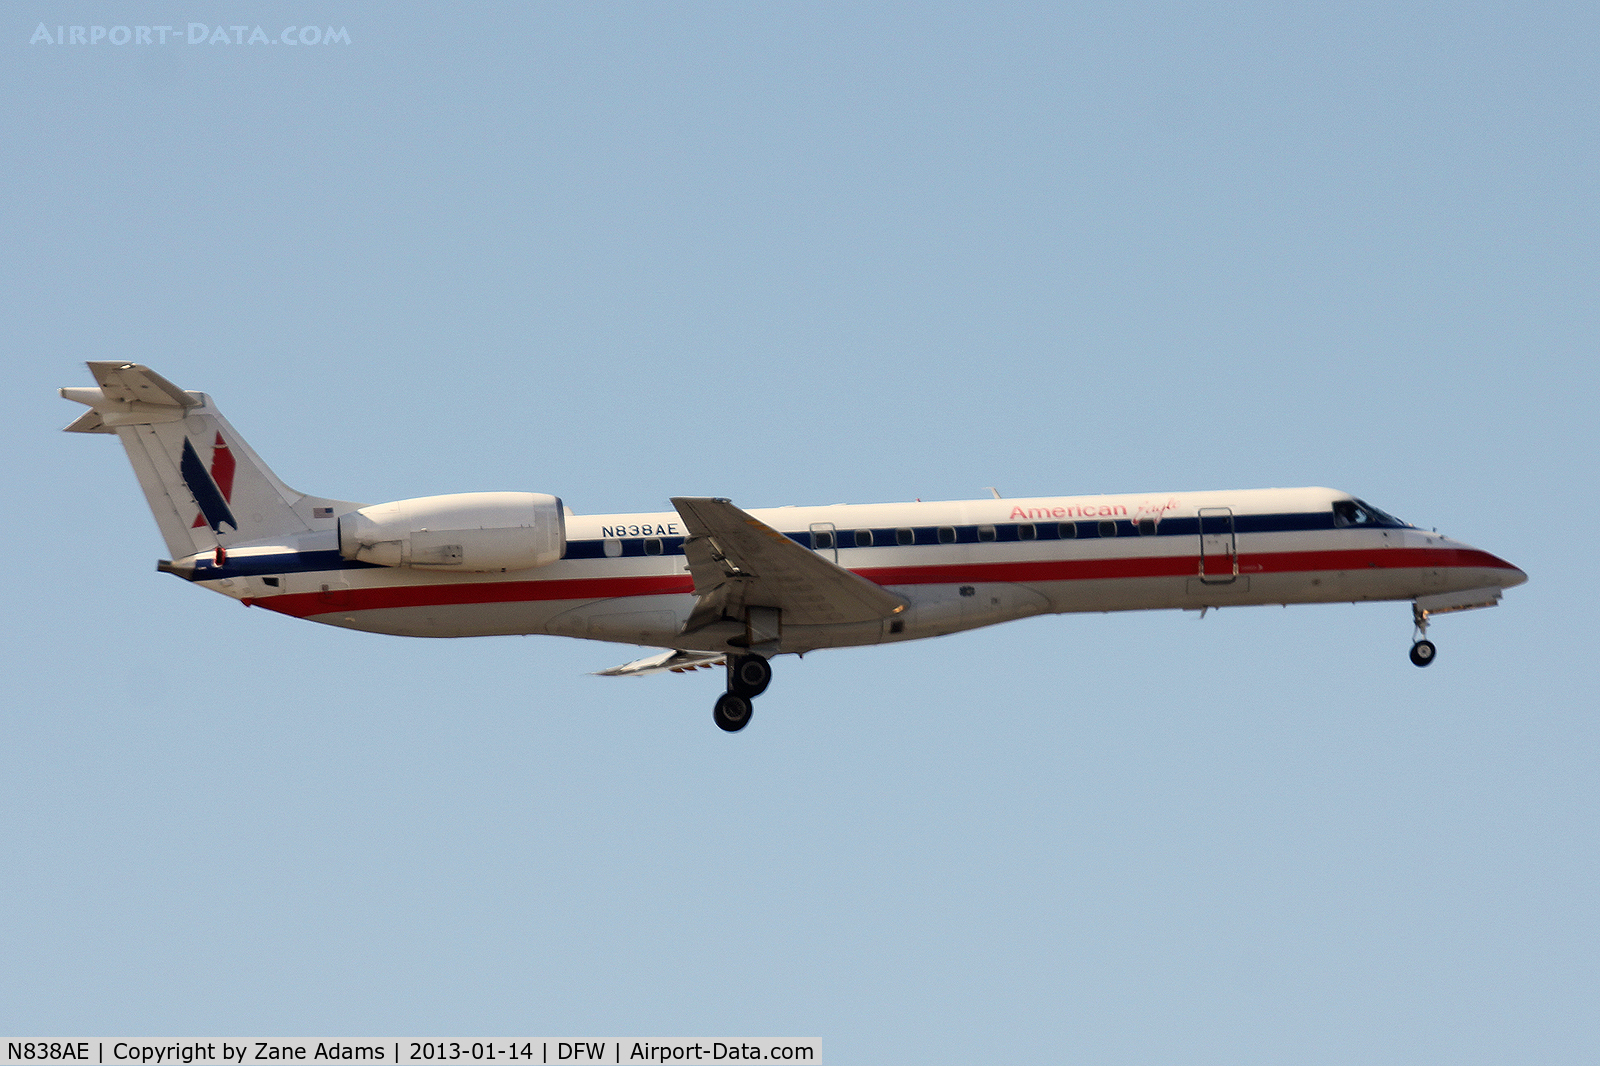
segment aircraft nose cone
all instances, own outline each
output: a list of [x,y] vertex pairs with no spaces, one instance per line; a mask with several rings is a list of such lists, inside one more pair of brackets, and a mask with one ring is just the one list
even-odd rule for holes
[[1484,553],[1492,561],[1491,565],[1497,568],[1497,583],[1503,588],[1512,588],[1525,583],[1528,579],[1527,573],[1505,560],[1488,553]]
[[1460,548],[1464,550],[1477,566],[1492,570],[1491,582],[1502,588],[1511,588],[1527,583],[1528,574],[1508,561],[1473,546],[1454,542]]

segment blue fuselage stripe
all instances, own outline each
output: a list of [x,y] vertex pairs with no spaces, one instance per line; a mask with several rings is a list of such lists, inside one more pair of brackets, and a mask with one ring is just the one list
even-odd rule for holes
[[[948,526],[886,527],[870,529],[872,547],[895,547],[1092,539],[1107,537],[1197,537],[1200,531],[1199,517],[1171,517],[1152,524],[1123,519],[1088,519],[1072,522],[997,523]],[[211,580],[361,569],[388,569],[378,564],[345,560],[336,550],[229,556],[221,567],[208,559],[197,564],[195,580]],[[1322,531],[1337,528],[1331,511],[1299,513],[1233,515],[1232,532],[1240,534]],[[683,554],[684,537],[621,538],[619,558]],[[606,538],[568,540],[563,558],[571,560],[606,558]],[[836,548],[857,549],[857,530],[841,528],[833,533]],[[787,531],[783,534],[803,547],[812,548],[815,534],[808,531]],[[1228,533],[1225,517],[1221,528],[1213,529],[1208,516],[1206,533]],[[907,531],[911,539],[901,541]]]

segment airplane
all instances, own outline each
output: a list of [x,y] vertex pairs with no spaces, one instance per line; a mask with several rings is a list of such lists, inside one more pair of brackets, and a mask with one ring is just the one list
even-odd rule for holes
[[60,396],[89,407],[66,431],[118,435],[172,556],[156,568],[253,606],[333,626],[416,637],[549,634],[656,647],[659,653],[597,673],[625,677],[725,666],[727,682],[713,709],[714,723],[728,733],[744,729],[780,655],[935,637],[1040,614],[1165,609],[1199,610],[1248,605],[1410,600],[1413,614],[1412,663],[1427,667],[1437,655],[1427,627],[1435,615],[1491,607],[1528,575],[1488,552],[1409,524],[1343,491],[1309,488],[1075,496],[976,500],[741,509],[725,498],[674,497],[672,512],[578,515],[552,495],[528,492],[471,492],[369,504],[307,496],[281,483],[204,393],[182,390],[141,363],[88,362],[96,387],[61,388]]

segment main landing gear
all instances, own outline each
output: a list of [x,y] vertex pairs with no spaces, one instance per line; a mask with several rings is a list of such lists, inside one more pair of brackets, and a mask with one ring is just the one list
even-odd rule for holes
[[729,656],[727,664],[727,692],[716,700],[713,715],[716,725],[726,732],[736,732],[748,725],[752,712],[752,700],[768,687],[772,674],[770,663],[760,655]]
[[1414,603],[1413,610],[1416,637],[1409,653],[1410,662],[1419,667],[1426,667],[1434,661],[1436,654],[1436,648],[1433,642],[1426,638],[1428,623],[1427,612]]

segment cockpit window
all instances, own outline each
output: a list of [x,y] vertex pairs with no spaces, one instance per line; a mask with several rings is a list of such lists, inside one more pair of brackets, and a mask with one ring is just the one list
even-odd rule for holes
[[1376,524],[1370,514],[1353,501],[1349,500],[1339,500],[1332,503],[1335,527],[1367,526]]
[[1332,506],[1335,527],[1404,528],[1408,528],[1408,524],[1359,499],[1335,501]]
[[1410,527],[1410,524],[1363,501],[1357,500],[1356,502],[1370,513],[1376,516],[1380,524],[1396,527]]

